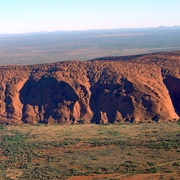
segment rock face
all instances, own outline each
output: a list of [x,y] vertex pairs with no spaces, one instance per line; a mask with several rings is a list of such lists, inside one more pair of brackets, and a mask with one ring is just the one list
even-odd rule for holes
[[93,122],[98,123],[113,123],[134,122],[159,121],[178,120],[180,113],[180,51],[175,52],[157,53],[134,56],[116,57],[106,57],[83,62],[77,61],[73,61],[27,66],[0,66],[0,123],[14,124],[29,123],[61,123],[65,124],[78,123],[89,123]]

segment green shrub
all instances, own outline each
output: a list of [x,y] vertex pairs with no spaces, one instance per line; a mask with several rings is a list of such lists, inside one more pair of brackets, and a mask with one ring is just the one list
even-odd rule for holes
[[0,130],[2,130],[6,127],[4,125],[0,124]]
[[144,170],[144,173],[156,173],[160,170],[159,169],[158,167],[150,167],[152,168],[148,168]]
[[177,122],[178,125],[180,125],[180,118]]
[[147,162],[148,165],[153,166],[156,164],[153,162]]
[[180,163],[176,162],[175,163],[174,161],[173,166],[180,166]]

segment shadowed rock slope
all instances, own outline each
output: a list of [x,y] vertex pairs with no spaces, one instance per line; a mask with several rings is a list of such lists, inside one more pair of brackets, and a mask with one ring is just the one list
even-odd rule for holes
[[159,121],[178,120],[180,113],[180,51],[170,52],[148,54],[135,56],[115,57],[106,57],[83,62],[77,61],[71,61],[47,64],[26,66],[0,66],[0,123],[4,123],[9,124],[13,123],[17,124],[24,123],[60,123],[67,124],[83,122],[88,123],[92,122],[101,123],[143,122],[148,121]]

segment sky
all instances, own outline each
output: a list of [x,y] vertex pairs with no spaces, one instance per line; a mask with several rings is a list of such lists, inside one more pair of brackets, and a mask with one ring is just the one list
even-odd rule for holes
[[30,32],[52,31],[61,30],[78,30],[101,29],[126,28],[156,27],[161,26],[169,26],[180,25],[180,0],[0,0],[0,34],[14,33],[16,34]]

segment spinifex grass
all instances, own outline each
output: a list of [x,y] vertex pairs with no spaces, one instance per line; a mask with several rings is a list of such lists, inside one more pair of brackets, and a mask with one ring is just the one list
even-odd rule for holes
[[0,130],[0,153],[1,157],[0,162],[0,179],[65,179],[75,176],[89,176],[93,175],[94,178],[105,177],[118,178],[125,174],[131,175],[134,174],[145,174],[158,173],[157,177],[162,175],[165,179],[171,177],[178,180],[180,167],[179,165],[180,161],[180,126],[176,123],[156,123],[154,124],[109,125],[71,125],[63,126],[59,125],[37,126],[28,125],[18,126],[3,126]]

